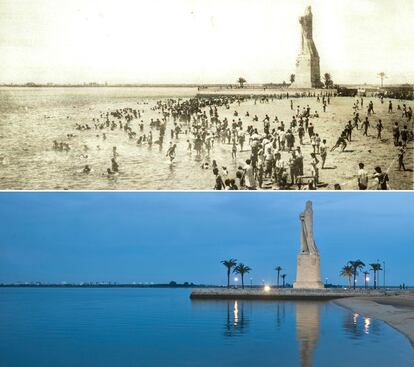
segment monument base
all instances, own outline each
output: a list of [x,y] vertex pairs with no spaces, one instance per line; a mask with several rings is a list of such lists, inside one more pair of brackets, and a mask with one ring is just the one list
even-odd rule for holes
[[297,273],[296,282],[293,283],[293,288],[302,289],[323,289],[324,286],[320,278],[320,259],[319,255],[306,253],[307,254],[299,254],[297,262]]
[[308,54],[300,54],[297,58],[295,80],[290,87],[294,89],[296,88],[303,89],[322,88],[322,84],[320,78],[320,62],[319,57]]

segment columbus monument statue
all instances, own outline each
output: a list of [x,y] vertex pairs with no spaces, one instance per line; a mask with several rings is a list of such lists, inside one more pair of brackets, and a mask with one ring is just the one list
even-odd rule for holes
[[312,202],[308,201],[304,212],[300,214],[301,228],[301,246],[297,261],[297,270],[296,281],[293,285],[293,288],[312,289],[319,289],[324,288],[320,276],[320,258],[319,251],[313,237],[313,217]]
[[320,58],[313,39],[313,17],[310,5],[305,11],[305,15],[299,18],[299,22],[302,26],[301,45],[301,49],[297,58],[296,67],[295,81],[292,83],[291,88],[303,88],[307,89],[312,88],[320,88],[322,85],[320,77]]

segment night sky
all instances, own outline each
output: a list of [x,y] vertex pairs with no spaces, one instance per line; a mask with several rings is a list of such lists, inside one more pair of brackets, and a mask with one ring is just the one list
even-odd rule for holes
[[368,264],[378,260],[386,262],[387,284],[414,284],[412,265],[414,254],[412,231],[414,223],[414,195],[408,192],[376,193],[297,193],[249,193],[243,192],[201,193],[197,192],[181,193],[158,192],[124,193],[89,192],[79,193],[4,193],[0,194],[0,282],[85,282],[94,281],[129,282],[189,282],[209,284],[226,284],[226,271],[220,260],[235,258],[253,268],[246,281],[256,284],[276,282],[275,266],[282,266],[287,282],[293,282],[296,271],[296,259],[300,244],[300,228],[299,213],[304,210],[306,200],[313,200],[315,239],[321,254],[321,274],[323,283],[327,277],[329,283],[347,282],[338,275],[341,268],[349,260],[360,259]]

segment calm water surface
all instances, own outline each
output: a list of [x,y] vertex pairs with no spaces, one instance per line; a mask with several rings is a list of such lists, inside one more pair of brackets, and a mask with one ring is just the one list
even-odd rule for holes
[[190,301],[189,296],[190,290],[182,289],[2,289],[0,293],[0,367],[29,366],[252,366],[273,366],[310,367],[362,365],[412,367],[414,363],[414,350],[404,337],[382,322],[355,315],[330,302]]

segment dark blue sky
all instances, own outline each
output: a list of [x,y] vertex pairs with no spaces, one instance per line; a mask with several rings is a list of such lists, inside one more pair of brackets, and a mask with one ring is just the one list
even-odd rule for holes
[[367,263],[386,260],[387,280],[393,284],[414,284],[413,259],[414,193],[297,193],[124,193],[32,193],[0,193],[0,282],[27,281],[71,282],[88,281],[149,282],[190,281],[197,283],[224,284],[226,280],[225,269],[220,260],[233,257],[253,268],[251,275],[254,283],[275,282],[275,266],[282,266],[289,282],[294,280],[296,269],[296,257],[299,250],[300,232],[299,214],[304,208],[306,200],[313,200],[315,238],[320,250],[322,278],[335,283],[341,281],[337,273],[348,260],[360,259]]

